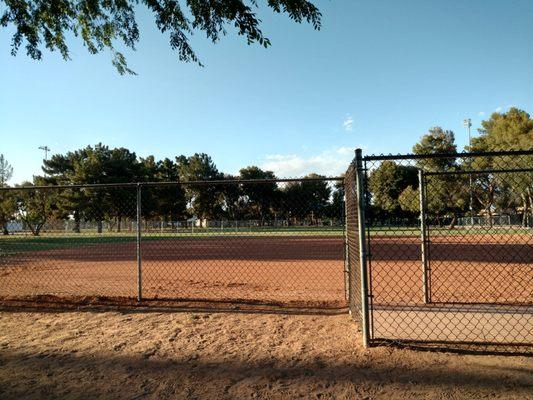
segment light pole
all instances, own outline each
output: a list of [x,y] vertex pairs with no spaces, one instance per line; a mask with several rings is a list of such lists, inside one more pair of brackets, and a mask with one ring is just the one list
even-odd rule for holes
[[[473,200],[473,199],[472,176],[473,175],[469,174],[469,205],[471,220],[471,226],[474,226],[474,221]],[[471,146],[472,146],[471,141],[471,129],[472,123],[470,118],[468,118],[463,120],[463,125],[468,131],[468,138],[469,152],[471,152],[472,151]]]
[[[51,150],[48,146],[44,145],[46,146],[39,146],[38,148],[39,150],[43,150],[45,154],[45,156],[44,160],[47,161],[48,156],[48,152]],[[46,177],[46,172],[45,175]]]
[[39,146],[38,148],[39,150],[43,150],[45,152],[45,156],[44,160],[46,161],[48,156],[48,152],[51,150],[49,147],[45,145],[46,146]]

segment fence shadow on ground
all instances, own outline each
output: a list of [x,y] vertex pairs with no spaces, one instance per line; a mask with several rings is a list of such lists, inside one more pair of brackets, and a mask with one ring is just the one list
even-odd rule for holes
[[[333,391],[337,389],[349,389],[350,395],[357,396],[357,388],[378,385],[383,388],[384,384],[393,389],[400,387],[438,390],[447,392],[459,387],[467,391],[499,393],[513,389],[521,393],[531,389],[531,367],[492,366],[485,369],[471,370],[460,368],[451,373],[449,369],[433,366],[432,368],[404,365],[400,368],[393,368],[397,363],[393,361],[389,363],[379,356],[375,362],[369,362],[362,359],[331,361],[325,362],[309,360],[303,360],[293,365],[270,359],[260,359],[252,363],[241,360],[223,360],[217,361],[197,359],[192,361],[150,357],[118,355],[90,355],[65,353],[60,355],[48,354],[37,355],[23,351],[2,351],[2,359],[4,367],[17,366],[18,370],[32,370],[32,393],[58,394],[67,388],[89,396],[97,396],[102,387],[112,388],[105,396],[112,396],[120,392],[120,397],[125,397],[125,392],[132,391],[129,398],[139,398],[155,394],[163,389],[177,395],[176,390],[182,391],[192,384],[195,392],[206,390],[223,393],[224,389],[242,381],[263,383],[265,380],[293,385],[306,392],[317,387]],[[12,387],[4,392],[5,398],[19,398]],[[61,384],[49,385],[65,379],[66,374],[76,377],[85,375],[85,379],[68,379]],[[188,377],[181,385],[176,386],[176,377]],[[146,383],[139,389],[134,383],[141,379]],[[502,382],[502,376],[507,376],[513,372],[513,377]],[[139,396],[131,397],[135,391],[141,392]],[[116,385],[116,382],[123,382],[126,386]],[[87,371],[97,371],[93,376]]]
[[322,304],[301,302],[283,303],[247,300],[228,301],[218,300],[189,299],[185,300],[152,299],[139,302],[133,299],[124,298],[72,297],[67,298],[51,296],[38,296],[25,298],[0,298],[0,312],[47,312],[51,313],[74,312],[120,312],[125,314],[130,313],[175,313],[179,312],[188,313],[231,313],[256,314],[305,315],[319,315],[323,316],[348,314],[348,306],[339,302],[337,304],[327,303]]
[[451,341],[429,341],[425,342],[420,340],[411,340],[375,339],[372,342],[371,347],[379,347],[383,346],[387,347],[425,352],[446,353],[452,353],[466,355],[483,355],[506,356],[514,357],[519,356],[533,358],[533,354],[530,350],[530,345],[526,343],[504,343],[500,342],[492,343]]

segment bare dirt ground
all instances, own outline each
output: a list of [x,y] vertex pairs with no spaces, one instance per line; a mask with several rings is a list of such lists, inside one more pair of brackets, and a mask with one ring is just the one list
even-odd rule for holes
[[286,313],[249,313],[229,312],[89,311],[3,309],[0,313],[0,398],[7,399],[282,399],[302,398],[323,399],[525,399],[533,397],[533,359],[524,357],[464,355],[428,352],[380,347],[366,350],[362,348],[356,326],[346,313],[334,315],[291,315]]
[[[431,301],[437,303],[478,303],[529,304],[533,303],[533,235],[508,235],[502,234],[478,235],[471,234],[463,236],[432,236],[428,249],[428,277]],[[373,236],[370,241],[372,293],[375,305],[392,304],[419,305],[423,304],[422,264],[420,238],[413,236]]]
[[[284,302],[301,301],[338,304],[344,301],[344,282],[343,241],[342,237],[287,236],[249,237],[214,236],[203,238],[152,240],[143,243],[143,293],[146,298],[229,300],[251,300]],[[532,235],[470,235],[463,236],[434,236],[430,245],[429,278],[432,302],[503,303],[513,304],[533,303],[533,248]],[[134,297],[137,293],[137,266],[135,258],[135,243],[109,243],[20,253],[7,259],[0,270],[0,295],[16,295],[23,296],[45,294],[64,296],[119,296]],[[423,305],[422,270],[420,256],[420,239],[415,236],[373,236],[370,243],[373,304],[396,304]]]
[[[253,300],[287,302],[296,301],[331,302],[335,305],[344,301],[344,284],[343,239],[339,237],[319,237],[307,236],[285,237],[239,237],[223,236],[201,238],[156,240],[143,242],[142,255],[143,298],[168,298],[222,300]],[[137,264],[135,258],[135,243],[103,243],[97,245],[69,247],[43,251],[23,252],[9,258],[0,269],[0,295],[12,295],[23,296],[45,294],[64,296],[137,296]]]

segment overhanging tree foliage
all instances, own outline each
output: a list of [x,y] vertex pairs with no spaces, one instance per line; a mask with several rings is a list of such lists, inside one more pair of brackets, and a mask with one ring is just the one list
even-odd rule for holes
[[192,61],[201,65],[199,58],[189,43],[189,37],[196,31],[203,32],[209,40],[215,43],[226,34],[229,26],[233,25],[237,33],[245,38],[248,44],[257,43],[265,47],[270,46],[270,40],[264,36],[255,10],[262,2],[275,12],[287,14],[291,19],[299,23],[305,20],[318,30],[321,25],[321,13],[312,2],[305,0],[219,0],[215,1],[195,0],[39,0],[1,0],[5,10],[0,16],[0,25],[4,27],[13,26],[15,30],[11,45],[11,54],[16,55],[20,47],[24,46],[29,57],[37,60],[41,59],[43,47],[51,51],[58,51],[65,60],[70,58],[69,44],[66,39],[72,36],[79,38],[90,53],[95,54],[108,49],[112,55],[112,63],[120,74],[134,73],[128,66],[124,54],[118,49],[125,47],[134,50],[140,36],[139,28],[136,19],[136,13],[142,5],[153,15],[156,27],[163,33],[168,34],[171,49],[176,52],[181,61]]

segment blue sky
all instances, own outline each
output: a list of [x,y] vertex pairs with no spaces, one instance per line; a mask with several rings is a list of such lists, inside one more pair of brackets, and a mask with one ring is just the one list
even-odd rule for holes
[[65,62],[55,53],[46,53],[42,62],[32,61],[21,51],[17,57],[10,56],[10,30],[0,29],[0,150],[14,167],[13,184],[40,172],[42,153],[37,146],[48,144],[56,154],[99,142],[129,148],[141,156],[152,154],[160,158],[197,152],[209,153],[221,171],[236,173],[242,166],[257,165],[274,170],[280,176],[297,176],[313,171],[333,176],[344,171],[356,147],[363,147],[366,154],[409,152],[412,146],[430,127],[438,125],[455,131],[460,147],[466,143],[466,132],[462,125],[463,118],[472,117],[474,128],[493,112],[515,105],[533,114],[533,0],[366,0],[315,1],[323,13],[323,30],[316,32],[307,24],[299,25],[265,8],[259,10],[264,34],[272,40],[272,47],[248,46],[242,38],[231,34],[214,46],[200,32],[194,35],[191,42],[206,67],[179,62],[169,47],[167,37],[156,31],[148,14],[140,8],[141,41],[136,52],[126,51],[129,63],[139,76],[119,76],[111,66],[109,54],[91,55],[75,41],[71,48],[72,61]]

